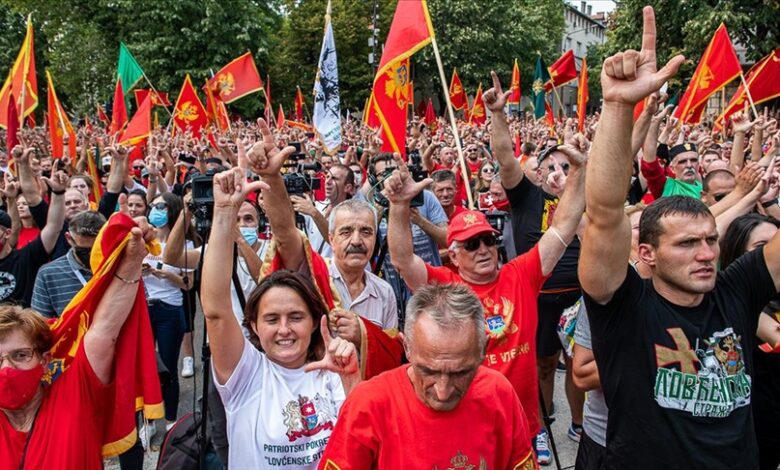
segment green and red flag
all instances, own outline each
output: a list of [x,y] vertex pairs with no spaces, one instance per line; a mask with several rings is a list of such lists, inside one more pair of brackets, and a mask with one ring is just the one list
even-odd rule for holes
[[129,91],[133,89],[138,82],[144,77],[144,73],[137,61],[124,43],[120,42],[120,48],[117,69],[117,76],[122,80],[122,91],[124,96],[128,95]]

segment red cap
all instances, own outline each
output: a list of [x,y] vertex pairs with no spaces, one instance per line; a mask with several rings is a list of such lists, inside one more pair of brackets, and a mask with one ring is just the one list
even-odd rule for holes
[[449,224],[447,234],[447,241],[448,247],[454,241],[462,242],[482,233],[490,233],[499,234],[500,232],[492,227],[487,220],[486,216],[482,212],[467,210],[455,215]]

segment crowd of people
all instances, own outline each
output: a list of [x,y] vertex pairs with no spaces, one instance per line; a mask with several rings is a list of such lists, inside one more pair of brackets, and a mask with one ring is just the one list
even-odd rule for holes
[[[138,149],[122,147],[103,128],[81,126],[75,153],[53,161],[46,128],[22,129],[19,146],[0,152],[2,206],[0,227],[0,457],[13,468],[39,468],[55,455],[79,468],[100,468],[100,422],[84,418],[98,415],[112,380],[115,343],[141,281],[161,371],[165,422],[138,420],[138,442],[119,457],[122,469],[139,469],[152,437],[181,419],[179,377],[192,377],[203,365],[193,352],[192,332],[202,309],[211,352],[208,404],[211,446],[224,468],[535,468],[552,463],[549,429],[556,368],[565,364],[565,390],[571,418],[566,436],[580,443],[575,468],[777,468],[780,458],[778,357],[774,351],[780,343],[780,205],[780,137],[775,112],[766,107],[753,119],[745,109],[718,130],[710,114],[694,125],[676,119],[659,88],[677,72],[683,57],[656,66],[654,14],[646,7],[641,51],[626,51],[606,59],[601,73],[603,104],[579,133],[574,119],[559,119],[554,125],[507,113],[507,93],[496,73],[483,99],[490,117],[484,126],[457,121],[457,136],[443,117],[431,126],[416,117],[409,120],[405,156],[381,151],[381,133],[356,119],[343,120],[342,148],[331,156],[308,130],[237,119],[226,132],[212,128],[213,138],[158,127]],[[105,292],[66,379],[47,386],[41,381],[53,344],[46,319],[57,319],[93,275],[90,259],[102,227],[118,211],[137,221],[121,264]],[[145,249],[154,238],[163,249],[156,255]],[[56,435],[63,422],[80,433]],[[646,99],[641,115],[633,119],[634,104]]]

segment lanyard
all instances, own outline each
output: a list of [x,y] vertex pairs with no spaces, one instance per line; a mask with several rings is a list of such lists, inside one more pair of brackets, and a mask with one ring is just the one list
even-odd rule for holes
[[71,257],[73,252],[71,250],[67,255],[68,262],[71,269],[73,273],[80,282],[82,286],[85,286],[87,282],[80,270],[78,266]]

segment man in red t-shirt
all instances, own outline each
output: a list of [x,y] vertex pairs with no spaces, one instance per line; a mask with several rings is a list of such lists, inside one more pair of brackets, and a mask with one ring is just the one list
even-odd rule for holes
[[584,210],[584,157],[582,150],[569,145],[560,146],[572,163],[572,169],[553,223],[534,248],[499,268],[496,231],[491,227],[483,213],[476,211],[466,211],[454,217],[449,225],[447,239],[450,260],[456,269],[431,267],[414,254],[408,223],[410,211],[409,200],[431,181],[415,183],[403,166],[385,183],[386,197],[391,201],[388,240],[392,262],[411,290],[415,291],[426,284],[450,282],[465,283],[481,298],[484,310],[484,327],[488,340],[484,365],[503,373],[513,385],[522,403],[533,435],[538,432],[540,423],[538,415],[538,382],[536,364],[537,297],[546,278],[550,274],[574,236]]
[[511,385],[501,374],[482,366],[486,338],[483,332],[483,309],[480,301],[469,288],[458,284],[441,284],[420,288],[410,300],[404,334],[404,344],[410,364],[391,370],[357,386],[350,394],[340,410],[339,419],[320,462],[320,469],[333,470],[385,468],[484,468],[534,470],[537,466],[531,448],[531,435],[520,402]]

